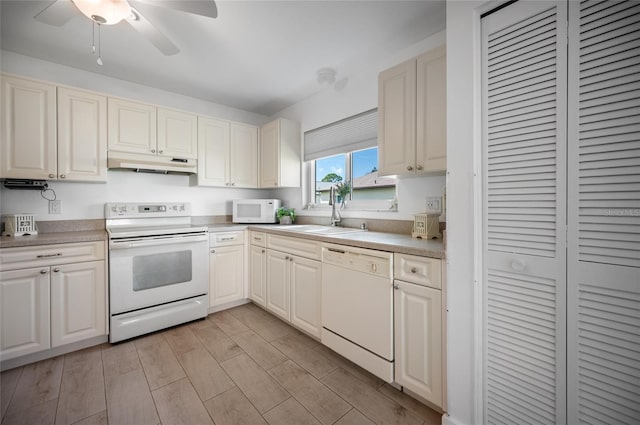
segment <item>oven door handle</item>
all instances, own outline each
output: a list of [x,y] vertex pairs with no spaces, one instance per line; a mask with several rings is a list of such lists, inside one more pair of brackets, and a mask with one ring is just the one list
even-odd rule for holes
[[110,250],[120,250],[154,246],[173,245],[178,244],[198,242],[205,242],[209,239],[207,235],[200,236],[179,238],[174,238],[176,237],[159,239],[137,241],[117,242],[112,241],[110,244]]

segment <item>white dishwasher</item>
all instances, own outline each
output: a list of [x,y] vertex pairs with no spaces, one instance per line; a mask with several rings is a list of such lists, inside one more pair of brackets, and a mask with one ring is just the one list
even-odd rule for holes
[[393,382],[393,362],[394,358],[393,335],[393,253],[332,244],[322,244],[322,343],[387,382]]

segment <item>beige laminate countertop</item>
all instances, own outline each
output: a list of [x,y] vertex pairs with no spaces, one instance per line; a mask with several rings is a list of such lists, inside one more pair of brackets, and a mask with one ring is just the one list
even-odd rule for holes
[[445,258],[445,252],[443,244],[441,240],[425,240],[413,238],[408,235],[378,232],[362,231],[341,234],[323,235],[308,233],[302,231],[288,230],[282,228],[278,225],[250,225],[248,230],[257,230],[284,236],[297,237],[313,240],[344,245],[413,255],[422,256],[441,259]]
[[107,234],[105,230],[92,230],[88,231],[73,231],[63,232],[41,233],[37,235],[12,237],[0,236],[0,248],[5,248],[42,245],[61,244],[81,242],[102,241],[107,240]]

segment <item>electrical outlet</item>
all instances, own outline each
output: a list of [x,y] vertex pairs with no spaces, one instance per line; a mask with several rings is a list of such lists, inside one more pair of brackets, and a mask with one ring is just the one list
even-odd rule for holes
[[49,203],[49,214],[61,214],[61,201],[59,200],[50,200]]
[[442,211],[441,202],[441,197],[427,197],[426,200],[426,213],[430,215],[440,215]]

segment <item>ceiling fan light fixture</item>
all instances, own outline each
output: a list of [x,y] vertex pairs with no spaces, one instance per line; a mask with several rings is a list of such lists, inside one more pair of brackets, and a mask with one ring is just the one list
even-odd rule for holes
[[132,10],[129,4],[126,0],[72,0],[78,9],[86,16],[98,24],[113,25],[131,16]]

